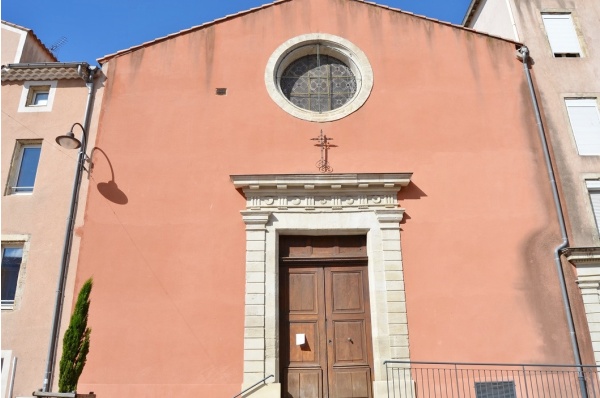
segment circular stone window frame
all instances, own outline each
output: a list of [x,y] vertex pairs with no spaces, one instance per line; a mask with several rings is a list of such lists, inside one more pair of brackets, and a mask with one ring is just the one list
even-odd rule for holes
[[[373,73],[371,65],[363,51],[351,42],[343,38],[334,35],[322,33],[314,33],[297,36],[286,41],[276,49],[268,60],[265,72],[265,82],[268,93],[275,103],[285,111],[295,117],[312,122],[326,122],[338,120],[349,115],[359,109],[366,101],[370,95],[373,85]],[[305,56],[314,54],[311,44],[323,44],[320,54],[328,55],[338,59],[343,62],[350,68],[356,79],[357,87],[355,95],[345,104],[338,108],[320,113],[295,106],[283,93],[280,84],[282,74],[291,63]]]

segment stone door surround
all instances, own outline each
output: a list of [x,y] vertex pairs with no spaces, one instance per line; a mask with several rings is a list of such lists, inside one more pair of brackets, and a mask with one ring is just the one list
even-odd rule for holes
[[368,274],[372,323],[372,336],[374,367],[374,397],[387,396],[386,376],[383,361],[387,359],[409,360],[409,347],[399,225],[404,213],[398,202],[398,191],[409,184],[412,173],[358,173],[354,174],[296,174],[232,175],[231,180],[236,189],[240,189],[246,198],[246,209],[241,211],[246,228],[246,271],[243,388],[250,386],[268,375],[275,374],[275,383],[261,392],[259,396],[277,396],[279,389],[279,288],[278,261],[279,235],[351,235],[362,234],[367,236]]

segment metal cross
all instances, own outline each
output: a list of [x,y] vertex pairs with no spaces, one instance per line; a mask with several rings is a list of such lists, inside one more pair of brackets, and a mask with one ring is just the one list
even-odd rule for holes
[[319,143],[314,145],[321,148],[321,158],[316,164],[317,168],[323,173],[329,173],[333,171],[328,161],[328,150],[333,147],[337,147],[337,145],[330,144],[329,141],[333,140],[332,138],[328,138],[321,130],[319,137],[313,138],[310,140],[318,141]]

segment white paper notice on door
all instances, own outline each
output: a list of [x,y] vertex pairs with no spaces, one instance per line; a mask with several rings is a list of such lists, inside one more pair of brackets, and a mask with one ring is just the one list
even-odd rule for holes
[[306,338],[305,334],[296,334],[296,344],[297,346],[304,345],[306,342]]

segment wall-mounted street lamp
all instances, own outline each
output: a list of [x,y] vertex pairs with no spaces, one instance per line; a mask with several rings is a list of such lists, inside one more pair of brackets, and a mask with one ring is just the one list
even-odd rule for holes
[[75,138],[73,130],[75,126],[79,126],[82,130],[83,134],[82,139],[84,142],[87,140],[87,136],[86,131],[83,126],[79,123],[74,123],[71,128],[69,132],[63,135],[56,137],[56,142],[62,147],[69,149],[76,149],[82,147],[82,141]]

